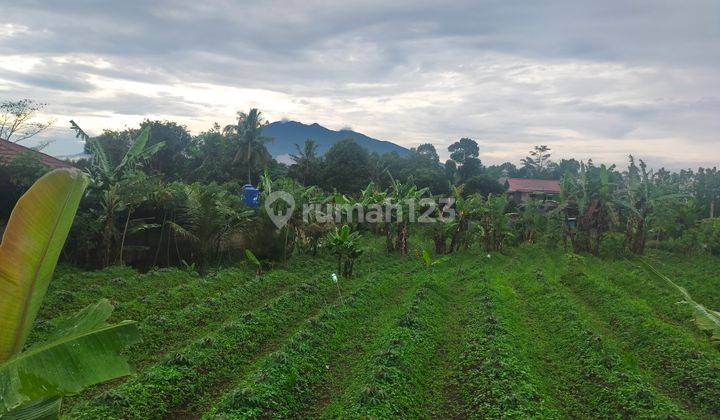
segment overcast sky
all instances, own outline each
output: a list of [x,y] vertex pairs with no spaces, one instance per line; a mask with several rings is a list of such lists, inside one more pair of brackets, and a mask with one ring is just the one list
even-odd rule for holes
[[66,126],[71,118],[93,134],[105,128],[134,127],[144,118],[173,120],[185,124],[194,134],[209,128],[214,121],[225,125],[233,120],[236,111],[258,106],[270,121],[285,118],[339,129],[347,126],[371,136],[410,147],[432,141],[445,158],[447,145],[463,136],[479,142],[484,163],[518,162],[534,144],[548,144],[557,158],[570,156],[620,164],[630,152],[657,166],[675,167],[720,166],[720,0],[634,1],[618,0],[417,2],[263,1],[44,1],[0,0],[0,99],[30,98],[48,103],[47,114],[58,119],[50,135],[55,141],[46,151],[58,155],[78,152],[82,149]]

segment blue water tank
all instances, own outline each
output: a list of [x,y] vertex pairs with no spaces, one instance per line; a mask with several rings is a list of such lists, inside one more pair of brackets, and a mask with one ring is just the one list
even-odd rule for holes
[[259,207],[260,201],[259,190],[250,184],[243,185],[242,194],[242,200],[244,204],[252,208],[256,208]]

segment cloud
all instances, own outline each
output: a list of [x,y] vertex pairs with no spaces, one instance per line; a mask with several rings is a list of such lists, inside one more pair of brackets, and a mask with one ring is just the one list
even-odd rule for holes
[[69,117],[84,121],[92,131],[135,124],[145,117],[174,119],[199,132],[215,121],[224,123],[233,119],[236,110],[259,106],[270,119],[288,118],[309,123],[314,121],[336,129],[350,124],[357,131],[412,147],[431,140],[446,157],[445,147],[459,137],[468,136],[480,141],[486,161],[518,160],[534,143],[550,143],[559,157],[572,154],[620,163],[629,152],[652,157],[649,162],[677,167],[716,164],[720,151],[716,138],[720,90],[720,31],[715,21],[720,5],[712,0],[679,2],[573,1],[529,2],[502,0],[444,2],[382,1],[331,2],[327,1],[212,2],[182,1],[145,2],[138,0],[111,3],[86,0],[59,4],[37,0],[3,5],[4,25],[0,26],[0,98],[30,97],[50,103],[47,111],[63,122]]

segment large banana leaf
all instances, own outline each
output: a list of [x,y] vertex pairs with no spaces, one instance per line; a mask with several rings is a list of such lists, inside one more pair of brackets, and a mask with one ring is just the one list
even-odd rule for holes
[[692,310],[695,323],[699,329],[710,334],[712,343],[720,346],[720,312],[708,309],[701,304],[695,301],[686,289],[672,281],[671,279],[661,273],[654,267],[643,259],[638,257],[638,259],[645,269],[656,277],[666,282],[677,290],[683,295],[684,299],[683,303],[688,304]]
[[0,414],[0,418],[4,420],[54,420],[58,419],[61,405],[61,397],[50,397],[52,398],[41,399],[17,408],[5,414]]
[[113,309],[108,300],[101,301],[84,309],[80,313],[61,324],[47,342],[33,347],[0,365],[0,418],[7,411],[17,408],[26,411],[33,406],[43,408],[36,401],[41,400],[52,401],[52,397],[74,394],[91,385],[129,374],[131,370],[124,357],[119,354],[121,350],[139,340],[139,335],[135,323],[127,320],[114,325],[105,324]]
[[126,153],[123,158],[119,166],[123,168],[133,163],[140,158],[143,151],[149,139],[150,129],[148,125],[134,141],[130,148]]
[[94,166],[99,170],[100,174],[104,179],[101,181],[106,182],[114,176],[113,172],[114,168],[110,164],[109,158],[107,156],[104,149],[97,139],[92,139],[88,138],[86,141],[90,148],[90,151],[93,157],[94,162]]
[[76,170],[58,169],[47,174],[38,180],[19,200],[10,217],[0,248],[0,364],[21,351],[53,274],[59,256],[70,228],[80,200],[88,182],[86,177]]

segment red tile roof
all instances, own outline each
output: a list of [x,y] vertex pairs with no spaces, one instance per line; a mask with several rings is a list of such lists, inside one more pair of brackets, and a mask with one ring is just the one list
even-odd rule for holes
[[8,164],[19,155],[26,153],[30,153],[39,157],[42,162],[49,167],[54,168],[73,168],[73,165],[43,153],[20,145],[6,140],[0,139],[0,164]]
[[529,179],[519,178],[507,178],[506,184],[508,187],[508,192],[534,192],[553,193],[560,194],[560,182],[557,180]]

